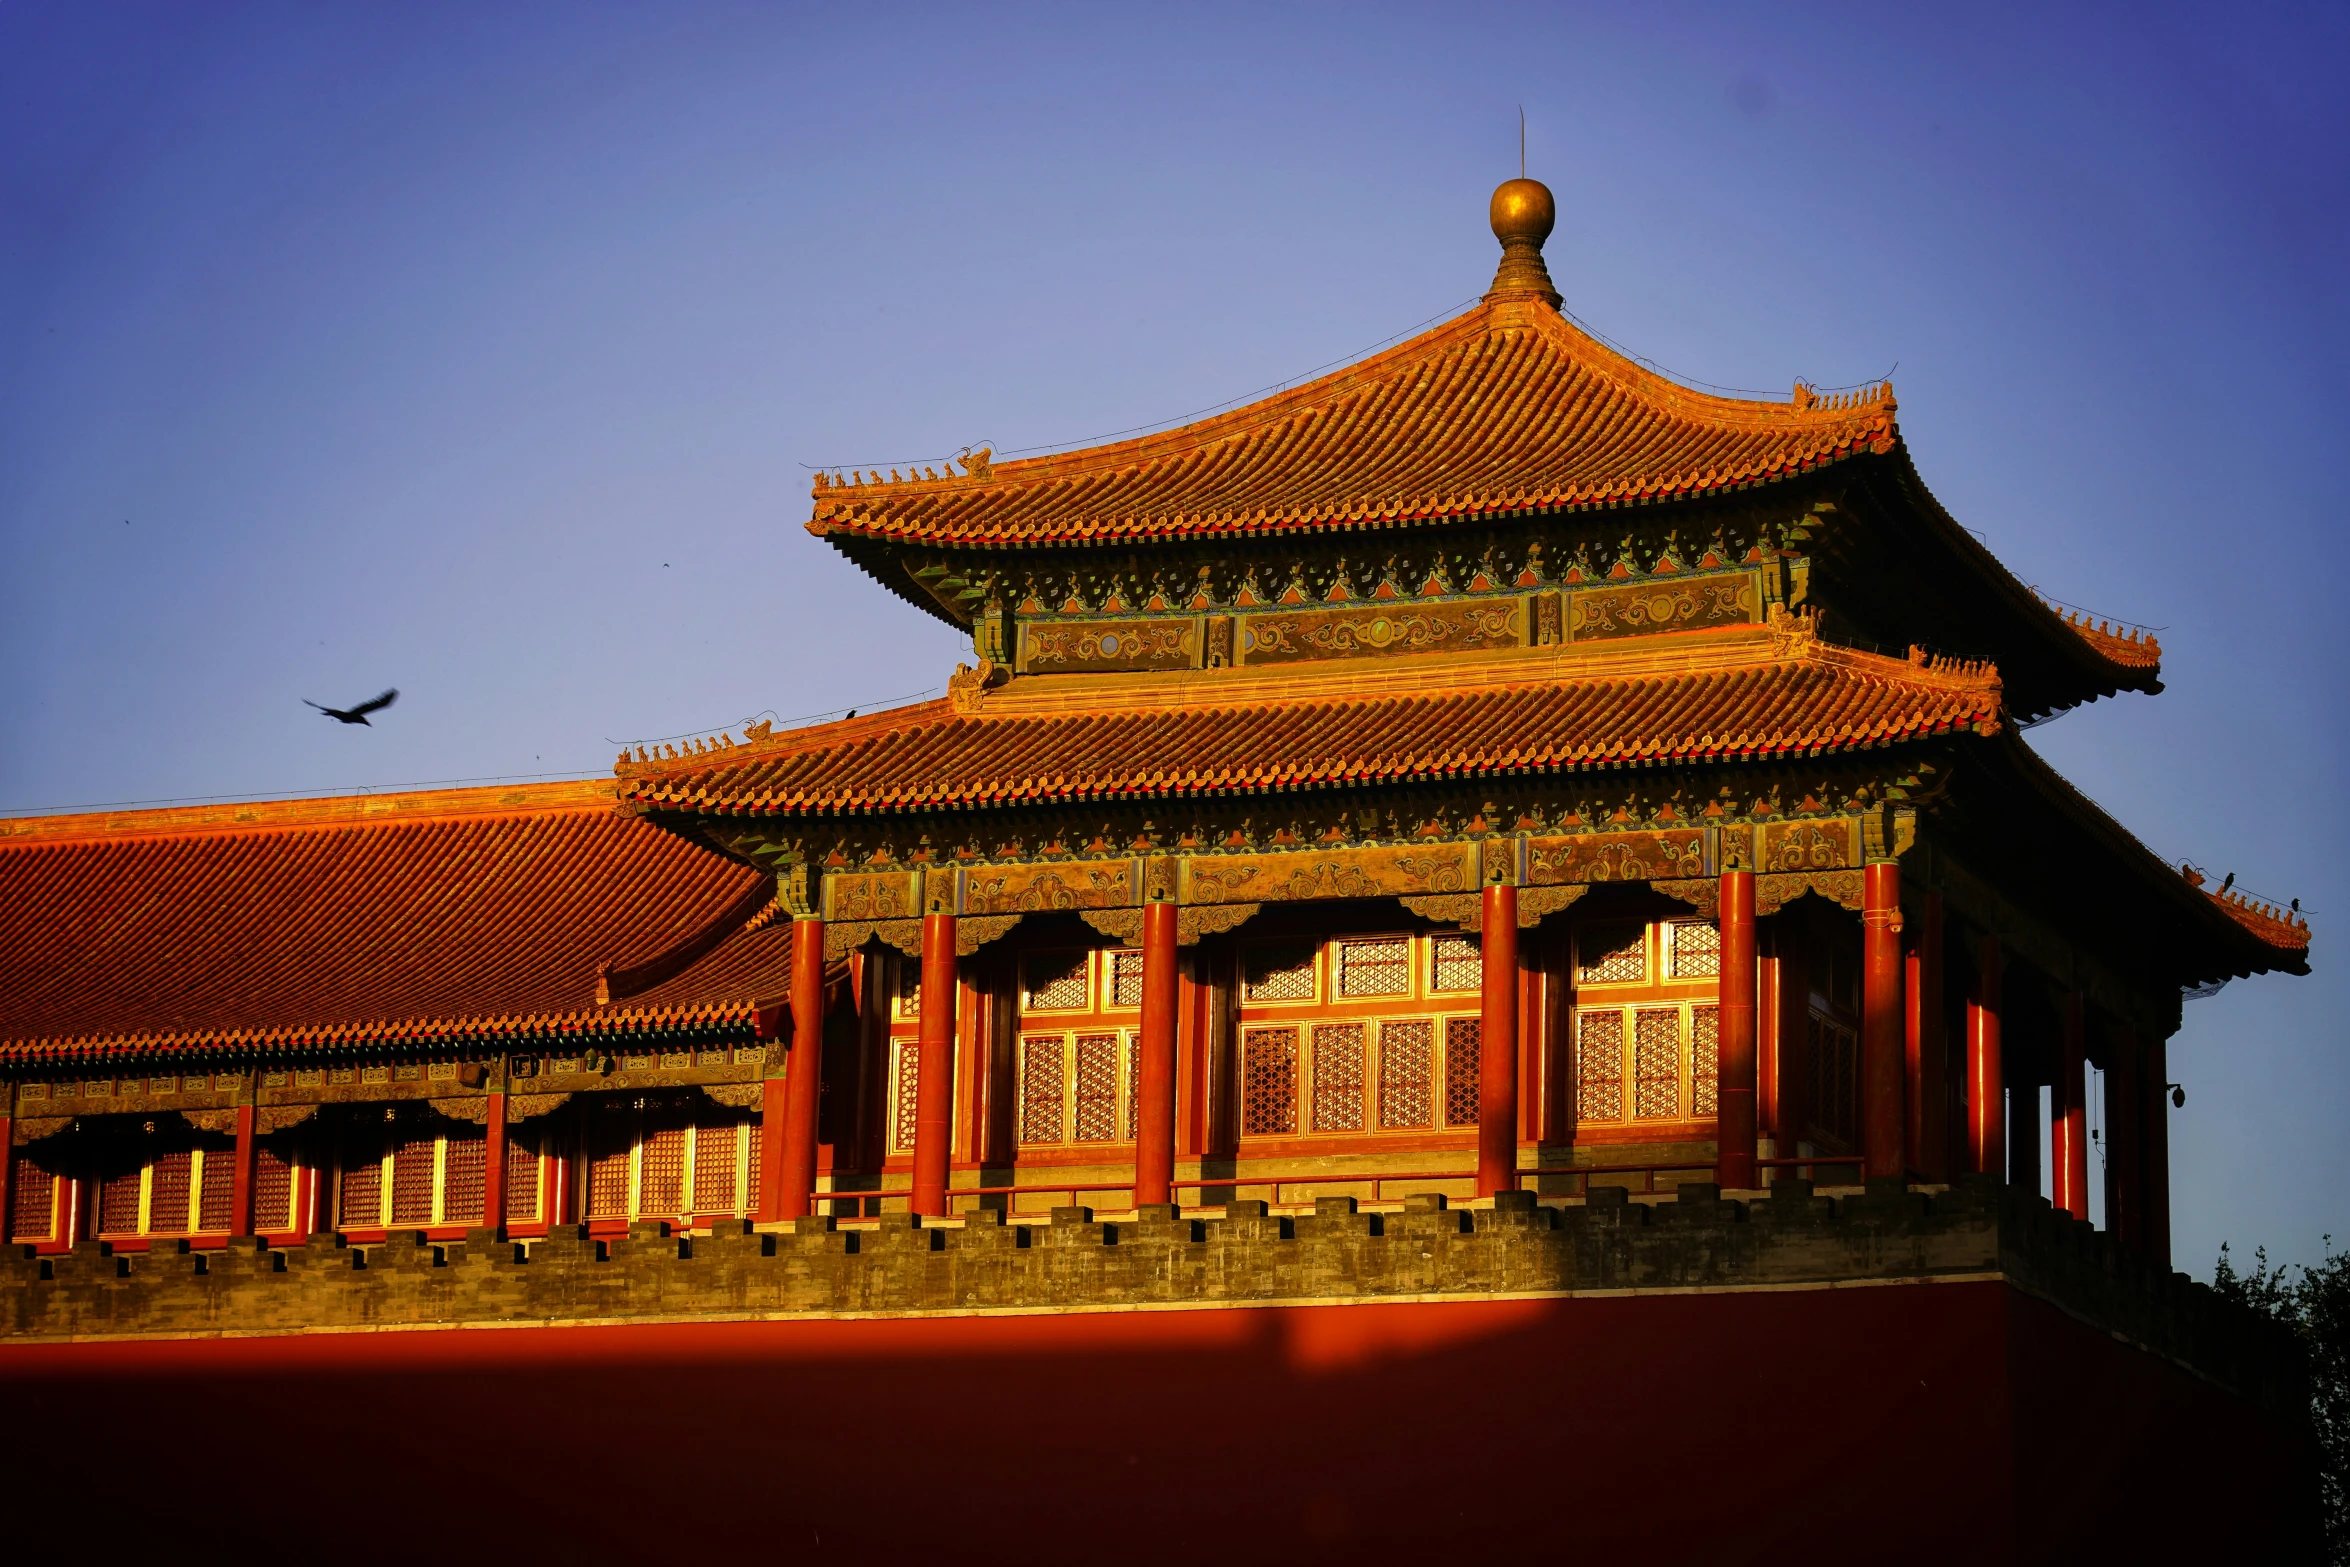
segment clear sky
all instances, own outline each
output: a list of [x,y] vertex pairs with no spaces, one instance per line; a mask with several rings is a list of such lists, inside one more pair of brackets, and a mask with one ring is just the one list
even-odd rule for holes
[[[2323,1232],[2350,1238],[2350,1004],[2345,812],[2345,350],[2350,348],[2350,10],[2264,7],[1008,6],[24,4],[0,15],[0,810],[601,771],[622,741],[885,701],[938,687],[968,644],[885,594],[805,534],[809,466],[932,461],[966,444],[1063,444],[1205,408],[1350,356],[1480,293],[1497,258],[1483,204],[1515,167],[1522,104],[1530,170],[1559,196],[1549,263],[1572,312],[1675,373],[1770,393],[1894,374],[1905,432],[1929,486],[2026,580],[2065,600],[2163,629],[2168,693],[2104,701],[2033,733],[2032,742],[2158,851],[2314,911],[2317,976],[2244,982],[2190,1006],[2170,1061],[2190,1100],[2173,1122],[2178,1260],[2204,1274],[2222,1238],[2313,1261]],[[323,722],[301,700],[348,703],[390,684],[404,695],[372,730]]]

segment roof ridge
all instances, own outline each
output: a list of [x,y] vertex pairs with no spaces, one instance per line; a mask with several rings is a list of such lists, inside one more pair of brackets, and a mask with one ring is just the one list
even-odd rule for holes
[[548,783],[304,797],[291,799],[0,818],[0,850],[21,845],[116,841],[125,838],[207,838],[368,825],[527,816],[614,807],[618,793],[608,778],[592,777]]

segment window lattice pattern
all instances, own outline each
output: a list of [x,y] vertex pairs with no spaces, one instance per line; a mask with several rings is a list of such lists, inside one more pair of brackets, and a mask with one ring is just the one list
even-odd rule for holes
[[404,1141],[395,1150],[393,1159],[391,1225],[425,1225],[433,1222],[435,1138],[417,1138]]
[[1849,1148],[1857,1144],[1858,1038],[1854,1031],[1815,1011],[1810,1013],[1807,1033],[1810,1063],[1811,1112],[1816,1128]]
[[1611,1009],[1576,1013],[1576,1079],[1578,1119],[1586,1121],[1611,1121],[1623,1118],[1623,1014]]
[[1691,1015],[1692,1071],[1692,1116],[1712,1116],[1718,1114],[1719,1057],[1718,1009],[1713,1005],[1693,1007]]
[[[10,1237],[19,1240],[50,1238],[54,1226],[56,1202],[56,1181],[51,1172],[28,1159],[17,1158],[14,1169],[13,1211],[10,1216]],[[0,1157],[7,1157],[7,1150],[0,1148]]]
[[1111,953],[1112,1005],[1121,1008],[1139,1007],[1142,1003],[1143,991],[1144,954],[1138,951],[1119,950]]
[[918,1121],[919,1051],[913,1041],[900,1044],[898,1052],[893,1121],[894,1144],[899,1150],[911,1151],[915,1145]]
[[1669,964],[1671,976],[1676,979],[1715,977],[1720,974],[1721,942],[1718,926],[1708,921],[1676,921],[1669,926]]
[[1252,1002],[1311,1001],[1316,995],[1316,947],[1309,942],[1255,944],[1243,948],[1243,998]]
[[281,1148],[265,1141],[256,1151],[254,1206],[254,1229],[260,1233],[289,1231],[293,1225],[294,1165]]
[[1115,1140],[1119,1129],[1118,1106],[1120,1039],[1115,1035],[1083,1035],[1075,1041],[1075,1140],[1081,1142],[1103,1142]]
[[371,1146],[363,1145],[348,1151],[340,1179],[338,1223],[345,1228],[369,1228],[382,1225],[382,1165],[380,1152]]
[[532,1221],[540,1218],[540,1163],[535,1137],[513,1135],[510,1131],[505,1154],[505,1218],[510,1221]]
[[628,1114],[608,1113],[596,1116],[589,1124],[587,1159],[587,1217],[591,1219],[628,1217],[634,1122]]
[[1410,942],[1400,937],[1340,943],[1338,973],[1340,995],[1348,999],[1405,995],[1410,989]]
[[201,1171],[197,1205],[196,1229],[208,1232],[225,1232],[232,1226],[235,1166],[233,1148],[225,1146],[206,1150]]
[[1275,1135],[1295,1133],[1297,1112],[1297,1065],[1298,1031],[1293,1028],[1256,1028],[1245,1031],[1242,1095],[1243,1133],[1250,1135]]
[[1642,1119],[1671,1118],[1680,1114],[1679,1078],[1681,1034],[1679,1010],[1674,1008],[1642,1008],[1635,1013],[1635,1116]]
[[730,1214],[736,1212],[737,1164],[739,1137],[736,1125],[731,1124],[699,1125],[694,1129],[692,1212],[699,1214]]
[[1061,1141],[1064,1099],[1064,1040],[1059,1036],[1029,1038],[1023,1041],[1020,1095],[1020,1142],[1035,1144],[1052,1143]]
[[904,962],[897,965],[899,973],[896,1001],[898,1016],[905,1018],[919,1018],[921,1005],[921,985],[919,964],[911,962]]
[[445,1144],[442,1186],[441,1223],[477,1225],[485,1222],[487,1155],[486,1134],[467,1137],[452,1137]]
[[1445,1121],[1448,1126],[1472,1126],[1478,1123],[1480,1110],[1480,1060],[1481,1018],[1457,1017],[1445,1020],[1444,1070],[1445,1074]]
[[1026,1007],[1032,1010],[1069,1010],[1086,1008],[1089,998],[1087,992],[1088,954],[1080,952],[1031,954],[1025,961]]
[[640,1157],[638,1213],[650,1215],[672,1215],[682,1212],[684,1193],[683,1186],[687,1131],[683,1126],[666,1126],[652,1131],[642,1141]]
[[127,1171],[108,1175],[101,1183],[99,1205],[99,1226],[103,1233],[135,1233],[139,1227],[141,1169],[135,1165]]
[[1577,934],[1577,979],[1585,983],[1638,982],[1646,978],[1645,947],[1645,927],[1637,923],[1612,923],[1583,927]]
[[1316,1026],[1313,1035],[1313,1124],[1315,1131],[1361,1131],[1364,1125],[1367,1028],[1359,1023]]
[[754,1121],[749,1128],[746,1164],[747,1174],[747,1189],[744,1206],[746,1212],[756,1214],[759,1210],[762,1188],[762,1160],[763,1124]]
[[194,1159],[191,1151],[182,1149],[162,1153],[154,1158],[151,1169],[147,1229],[151,1234],[181,1234],[189,1229],[191,1188]]
[[1380,1124],[1385,1129],[1422,1128],[1432,1124],[1434,1025],[1429,1021],[1386,1022],[1380,1030],[1379,1080]]
[[1482,954],[1480,941],[1476,938],[1460,935],[1437,935],[1432,944],[1432,986],[1439,991],[1472,991],[1480,989],[1482,984]]
[[1127,1086],[1125,1135],[1128,1140],[1137,1140],[1139,1135],[1140,1074],[1139,1069],[1140,1038],[1138,1034],[1129,1036],[1126,1046],[1125,1057],[1126,1082]]

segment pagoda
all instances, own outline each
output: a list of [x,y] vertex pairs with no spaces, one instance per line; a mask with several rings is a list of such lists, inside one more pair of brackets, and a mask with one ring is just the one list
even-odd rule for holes
[[[2280,1496],[2276,1540],[2296,1539],[2307,1407],[2297,1354],[2170,1269],[2169,1041],[2185,1000],[2237,977],[2308,970],[2307,923],[2159,859],[2038,757],[2019,731],[2100,697],[2161,691],[2155,638],[2066,609],[2021,583],[1933,499],[1910,460],[1890,384],[1751,401],[1691,390],[1601,344],[1566,316],[1542,256],[1554,199],[1522,177],[1492,195],[1500,268],[1474,308],[1348,368],[1179,429],[1051,456],[818,475],[807,529],[906,604],[972,637],[943,699],[821,723],[629,748],[607,781],[0,821],[0,1145],[0,1380],[57,1432],[113,1430],[74,1390],[86,1338],[182,1343],[471,1325],[767,1323],[812,1364],[868,1367],[829,1411],[923,1408],[934,1369],[1022,1349],[1021,1383],[984,1392],[1006,1443],[1084,1463],[1095,1426],[1055,1415],[1109,1375],[1154,1409],[1219,1376],[1221,1415],[1321,1468],[1299,1378],[1323,1362],[1183,1335],[1186,1313],[1288,1311],[1292,1344],[1353,1343],[1329,1367],[1513,1332],[1410,1395],[1427,1424],[1540,1448],[1568,1378],[1649,1367],[1609,1415],[1629,1443],[1670,1451],[1690,1404],[1720,1403],[1740,1524],[1691,1526],[1771,1555],[1801,1546],[1899,1560],[2008,1560],[2138,1536],[2083,1535],[2055,1455],[2103,1440],[2146,1537],[2234,1542],[2247,1497]],[[826,1486],[889,1511],[892,1464],[954,1460],[959,1436],[771,1434],[745,1483]],[[1415,1430],[1380,1450],[1407,1469],[1331,1468],[1301,1510],[1274,1492],[1213,1505],[1291,1555],[1338,1539],[1439,1450]],[[2007,1477],[1947,1542],[1915,1532],[1905,1475],[1940,1433],[1995,1447]],[[1862,1478],[1843,1545],[1749,1528],[1825,1443]],[[421,1405],[395,1416],[514,1475],[573,1481],[589,1450],[560,1431],[510,1453]],[[1390,1521],[1394,1551],[1540,1544],[1535,1514]],[[1118,1438],[1159,1465],[1196,1457],[1206,1416]],[[957,1541],[960,1513],[913,1510],[890,1539]],[[1626,1493],[1678,1511],[1687,1499],[1652,1475]],[[1789,1416],[1784,1361],[1824,1427]],[[1391,1415],[1375,1368],[1347,1387]],[[2089,1070],[2106,1080],[2093,1161]],[[582,1431],[631,1405],[579,1404]]]

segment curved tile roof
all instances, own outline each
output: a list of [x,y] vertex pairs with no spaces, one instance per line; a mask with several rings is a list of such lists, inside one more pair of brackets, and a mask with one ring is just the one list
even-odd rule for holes
[[1693,497],[1782,478],[1861,451],[1889,452],[1899,438],[1890,383],[1825,401],[1800,388],[1789,403],[1722,398],[1681,387],[1606,348],[1537,301],[1495,298],[1426,334],[1325,378],[1175,431],[1062,455],[990,465],[982,452],[969,474],[841,481],[819,475],[811,533],[916,542],[1001,547],[1378,526],[1517,511]]
[[[784,995],[789,972],[788,926],[754,928],[769,885],[760,873],[615,810],[609,783],[0,822],[0,949],[9,952],[9,982],[0,988],[0,1055],[475,1038],[554,1032],[648,1031],[748,1021],[755,1003]],[[642,979],[598,1006],[599,967]],[[662,962],[683,947],[690,962]]]
[[1154,708],[1109,689],[1074,710],[1040,712],[986,700],[964,713],[953,698],[788,734],[684,760],[621,764],[621,798],[644,809],[737,815],[822,815],[1256,793],[1633,765],[1765,760],[1881,746],[1959,730],[1995,731],[2002,703],[1995,670],[1884,658],[1754,629],[1712,639],[1713,657],[1677,668],[1565,679],[1523,661],[1485,665],[1486,682],[1449,684],[1321,696],[1286,672],[1202,692],[1189,703]]

